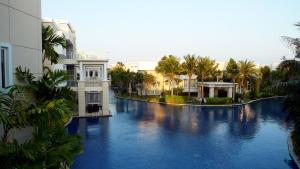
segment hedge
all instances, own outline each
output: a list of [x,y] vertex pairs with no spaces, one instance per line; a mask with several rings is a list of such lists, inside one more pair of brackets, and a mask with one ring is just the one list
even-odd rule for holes
[[214,98],[207,98],[206,101],[207,104],[228,104],[232,103],[232,98],[224,97],[218,97]]

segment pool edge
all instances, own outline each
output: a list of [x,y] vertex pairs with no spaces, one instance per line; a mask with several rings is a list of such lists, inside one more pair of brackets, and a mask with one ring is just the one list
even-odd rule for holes
[[291,133],[288,137],[288,142],[287,140],[288,144],[288,150],[290,155],[292,159],[296,164],[299,169],[300,169],[300,163],[299,159],[294,152],[293,141],[292,143]]

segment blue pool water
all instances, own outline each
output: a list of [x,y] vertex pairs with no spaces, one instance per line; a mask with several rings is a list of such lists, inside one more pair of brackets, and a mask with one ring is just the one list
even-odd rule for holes
[[296,168],[289,155],[287,145],[287,138],[290,128],[285,122],[285,114],[282,110],[281,105],[281,99],[270,99],[253,103],[249,105],[234,107],[202,107],[180,106],[169,106],[152,103],[115,99],[112,98],[110,108],[114,116],[107,118],[74,118],[68,127],[68,131],[72,134],[77,133],[82,136],[84,148],[84,153],[77,157],[72,169],[285,169]]

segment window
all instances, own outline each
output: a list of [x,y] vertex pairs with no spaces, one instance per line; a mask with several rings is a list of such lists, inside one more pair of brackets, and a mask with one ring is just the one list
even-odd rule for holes
[[93,77],[93,71],[89,71],[89,77]]
[[188,86],[188,80],[186,79],[184,79],[184,87],[187,88]]
[[95,71],[95,77],[98,77],[98,71]]
[[10,83],[9,82],[9,63],[8,52],[8,48],[6,47],[0,47],[0,69],[1,71],[0,78],[1,76],[0,81],[0,88],[4,88],[8,87]]
[[87,102],[90,103],[100,103],[100,93],[87,93]]

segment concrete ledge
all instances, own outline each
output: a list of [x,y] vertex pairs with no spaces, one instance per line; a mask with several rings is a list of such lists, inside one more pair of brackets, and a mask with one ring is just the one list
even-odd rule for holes
[[292,159],[296,164],[299,169],[300,169],[300,163],[299,159],[294,152],[293,142],[291,137],[291,133],[288,138],[288,147],[289,153]]
[[240,106],[252,103],[258,101],[267,99],[276,98],[284,98],[284,96],[275,96],[271,97],[261,98],[254,100],[248,101],[250,102],[241,103],[231,104],[215,105],[204,105],[188,104],[179,104],[169,103],[161,102],[149,101],[136,99],[120,97],[121,96],[113,96],[119,99],[131,100],[136,101],[152,103],[155,103],[164,105],[181,106],[187,106],[204,107],[227,107]]
[[73,118],[103,118],[112,117],[111,113],[110,115],[101,115],[87,116],[73,116]]

